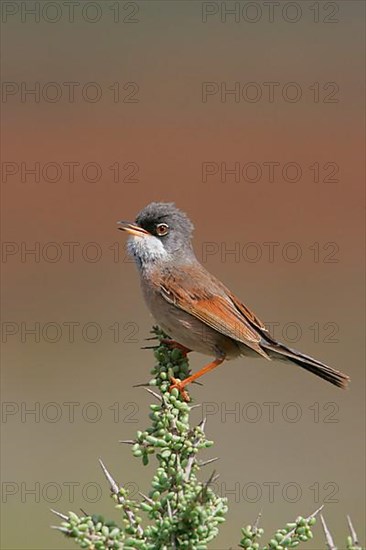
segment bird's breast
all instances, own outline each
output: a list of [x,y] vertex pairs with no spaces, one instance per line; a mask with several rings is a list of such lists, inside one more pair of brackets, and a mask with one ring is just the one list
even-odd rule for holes
[[164,331],[173,339],[189,349],[214,357],[225,356],[228,358],[233,358],[239,356],[241,352],[238,345],[235,341],[213,329],[195,317],[169,302],[162,296],[159,288],[150,280],[143,276],[141,282],[144,299],[150,311],[157,322]]

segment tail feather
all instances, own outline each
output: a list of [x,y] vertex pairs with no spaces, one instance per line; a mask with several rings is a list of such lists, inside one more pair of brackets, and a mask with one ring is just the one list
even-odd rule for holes
[[290,361],[307,370],[340,388],[345,389],[351,379],[345,374],[332,368],[325,364],[319,361],[296,350],[289,348],[282,344],[277,342],[267,342],[262,344],[262,345],[268,353],[271,358],[288,361]]

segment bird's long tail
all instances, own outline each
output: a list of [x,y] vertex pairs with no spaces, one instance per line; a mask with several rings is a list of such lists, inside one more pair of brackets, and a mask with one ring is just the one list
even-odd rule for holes
[[292,362],[329,382],[338,387],[345,389],[351,379],[345,374],[332,368],[325,364],[296,350],[290,348],[279,342],[266,342],[261,344],[261,347],[263,347],[270,357],[274,359],[288,361]]

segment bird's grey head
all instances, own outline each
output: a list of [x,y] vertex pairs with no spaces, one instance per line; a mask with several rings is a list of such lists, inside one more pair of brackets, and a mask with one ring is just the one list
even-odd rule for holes
[[135,259],[139,267],[145,269],[159,262],[163,263],[171,261],[179,262],[183,257],[185,261],[189,261],[195,258],[191,244],[193,225],[185,213],[180,210],[172,203],[163,203],[153,202],[148,205],[138,213],[134,224],[119,221],[120,229],[127,231],[131,235],[128,241],[128,251]]

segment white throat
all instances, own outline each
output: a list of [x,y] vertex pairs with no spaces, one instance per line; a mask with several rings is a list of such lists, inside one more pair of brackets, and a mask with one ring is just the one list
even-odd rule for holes
[[154,264],[155,262],[160,261],[169,260],[170,255],[166,250],[160,239],[152,235],[145,235],[143,236],[130,236],[127,242],[127,249],[129,254],[134,257],[135,260],[139,267],[145,269]]

